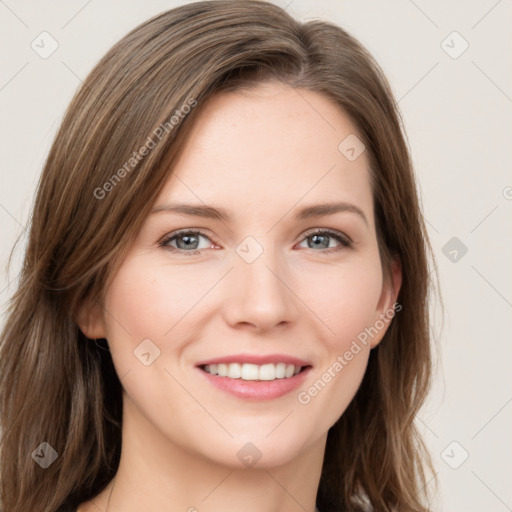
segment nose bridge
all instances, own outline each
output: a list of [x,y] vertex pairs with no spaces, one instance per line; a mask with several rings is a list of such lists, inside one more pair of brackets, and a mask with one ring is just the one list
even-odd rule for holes
[[236,250],[237,256],[235,266],[241,281],[247,283],[251,288],[253,294],[262,292],[265,293],[272,291],[273,293],[280,292],[284,284],[276,275],[285,272],[284,263],[274,246],[272,245],[270,236],[256,238],[252,236],[248,236],[237,246]]
[[270,243],[271,237],[257,237],[247,236],[236,248],[236,254],[234,260],[234,270],[232,280],[233,289],[232,294],[233,302],[230,306],[230,322],[235,323],[241,322],[250,323],[261,329],[271,327],[285,321],[292,321],[297,313],[292,294],[288,288],[289,272],[287,272],[286,261]]

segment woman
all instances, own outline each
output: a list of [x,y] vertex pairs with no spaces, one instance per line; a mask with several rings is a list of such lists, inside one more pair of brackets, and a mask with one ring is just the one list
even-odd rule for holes
[[366,50],[341,28],[319,20],[301,24],[278,7],[267,2],[222,0],[192,3],[164,13],[140,25],[116,44],[91,72],[70,105],[49,154],[38,188],[26,257],[1,340],[0,391],[2,437],[0,471],[2,510],[6,512],[70,510],[107,512],[140,510],[349,511],[428,511],[423,494],[429,460],[413,422],[430,382],[427,251],[429,247],[416,193],[414,176],[398,113],[386,78]]

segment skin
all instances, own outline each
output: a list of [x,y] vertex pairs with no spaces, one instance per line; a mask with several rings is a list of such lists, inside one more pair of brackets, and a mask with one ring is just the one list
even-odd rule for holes
[[[219,94],[210,101],[193,130],[180,161],[156,200],[155,207],[174,202],[213,205],[231,210],[232,219],[223,221],[160,211],[149,216],[106,292],[103,305],[91,304],[82,310],[78,323],[88,338],[107,338],[117,373],[122,381],[124,410],[122,456],[116,478],[100,495],[80,506],[79,512],[160,510],[173,511],[314,511],[328,429],[340,418],[361,384],[371,349],[381,341],[388,324],[375,335],[306,405],[298,402],[298,393],[311,387],[350,347],[354,339],[393,307],[401,282],[400,268],[393,265],[391,282],[384,282],[378,250],[366,152],[351,162],[337,149],[341,141],[358,131],[326,95],[270,82],[249,91]],[[213,387],[195,366],[199,361],[240,352],[261,354],[282,353],[306,359],[312,366],[303,387],[276,399],[252,401],[237,398]],[[294,212],[307,205],[342,201],[358,207],[365,216],[349,211],[303,220],[294,219]],[[181,248],[181,255],[157,243],[166,235],[185,228],[206,230],[192,249],[176,238],[168,245]],[[147,367],[134,356],[134,349],[148,337],[160,349],[160,356]],[[247,263],[235,250],[250,235],[264,250],[252,263]],[[315,227],[343,232],[353,243],[348,248],[326,234],[317,247],[309,234]],[[247,467],[236,454],[249,441],[263,454],[255,466]],[[327,246],[338,251],[322,253]],[[248,245],[253,255],[256,245]]]

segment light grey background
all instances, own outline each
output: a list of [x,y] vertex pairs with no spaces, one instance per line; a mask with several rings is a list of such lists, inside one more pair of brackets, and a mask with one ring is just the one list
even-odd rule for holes
[[[434,457],[440,490],[436,511],[512,511],[511,465],[512,388],[509,381],[512,352],[510,335],[512,302],[511,241],[512,178],[511,173],[512,78],[511,1],[355,0],[329,1],[273,0],[300,19],[320,18],[340,24],[363,42],[378,60],[390,80],[403,114],[440,277],[446,315],[442,331],[440,309],[434,305],[434,332],[439,334],[439,368],[433,392],[418,421]],[[57,0],[47,1],[0,0],[0,109],[1,177],[0,198],[0,261],[3,271],[16,236],[24,233],[39,174],[63,114],[75,90],[101,56],[129,30],[154,15],[184,2],[159,0],[143,1]],[[0,276],[0,300],[3,307],[14,290],[25,240],[24,236],[9,273]],[[31,47],[31,42],[50,49],[50,39],[41,44],[41,32],[46,31],[59,43],[55,52],[44,60]]]

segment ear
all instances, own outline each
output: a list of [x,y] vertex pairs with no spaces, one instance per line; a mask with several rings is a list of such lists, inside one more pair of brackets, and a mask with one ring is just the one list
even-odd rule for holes
[[373,327],[373,330],[378,332],[372,338],[370,342],[370,347],[375,348],[382,340],[396,312],[403,308],[401,305],[394,306],[399,293],[402,282],[402,273],[400,261],[398,257],[394,257],[391,262],[389,276],[383,280],[382,292],[376,309]]
[[80,307],[76,319],[80,329],[87,338],[94,339],[106,338],[107,336],[103,312],[103,308],[100,302],[94,297],[92,298],[88,298]]

